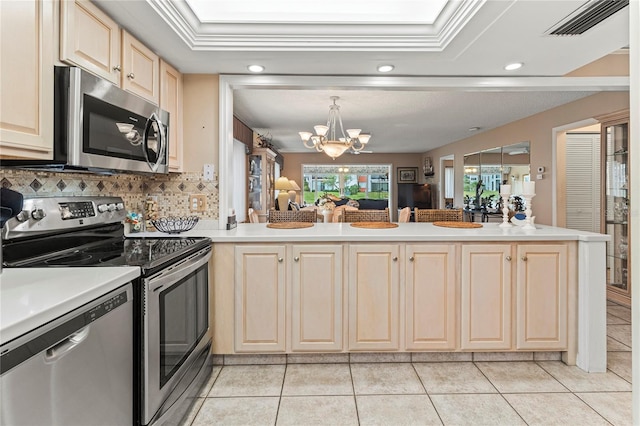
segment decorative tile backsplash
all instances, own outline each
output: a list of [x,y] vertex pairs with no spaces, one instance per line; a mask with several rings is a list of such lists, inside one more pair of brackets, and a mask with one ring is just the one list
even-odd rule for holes
[[[185,216],[196,215],[203,219],[218,219],[218,187],[216,181],[204,181],[202,173],[188,173],[161,175],[145,175],[123,174],[106,175],[86,173],[56,172],[38,171],[3,168],[0,172],[0,185],[22,193],[25,198],[61,196],[118,196],[123,197],[127,210],[142,211],[144,200],[149,196],[157,197],[160,217],[167,216]],[[205,194],[207,201],[207,208],[206,212],[194,213],[189,210],[189,198],[190,194]]]

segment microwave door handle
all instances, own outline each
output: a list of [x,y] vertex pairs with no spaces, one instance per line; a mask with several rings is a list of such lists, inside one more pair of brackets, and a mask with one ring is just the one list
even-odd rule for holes
[[[164,141],[162,124],[159,118],[156,113],[152,113],[147,122],[145,127],[144,136],[143,140],[144,140],[143,148],[146,161],[149,166],[153,172],[156,172],[164,155]],[[158,131],[156,136],[158,140],[158,151],[157,160],[152,162],[149,158],[149,153],[148,155],[149,147],[148,142],[153,126],[153,122],[157,124]]]

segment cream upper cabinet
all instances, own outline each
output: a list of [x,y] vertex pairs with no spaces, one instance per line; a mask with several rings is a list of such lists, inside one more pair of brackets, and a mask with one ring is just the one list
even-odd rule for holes
[[121,60],[121,40],[120,29],[117,23],[90,2],[86,0],[65,0],[60,2],[61,10],[61,25],[60,60],[76,65],[120,86],[122,65]]
[[54,3],[50,1],[26,1],[0,1],[0,157],[8,158],[53,159],[53,103],[54,61],[53,52],[54,30]]
[[407,350],[454,350],[456,346],[457,325],[456,304],[457,297],[456,260],[456,246],[451,244],[447,245],[427,244],[406,244],[405,299],[405,345]]
[[399,244],[356,244],[349,247],[348,289],[349,350],[399,350],[399,296],[400,290],[399,269]]
[[568,315],[568,267],[567,246],[560,244],[523,244],[517,246],[517,270],[516,311],[517,337],[516,349],[565,349],[567,345]]
[[235,351],[239,353],[246,352],[284,352],[286,347],[285,336],[285,268],[284,259],[286,250],[284,245],[261,245],[259,246],[236,246],[235,251]]
[[183,144],[182,136],[183,120],[183,75],[165,61],[160,60],[160,108],[169,112],[170,116],[169,131],[169,171],[182,172]]
[[461,294],[461,350],[510,350],[512,345],[512,276],[512,257],[510,244],[484,244],[476,245],[462,245]]
[[159,105],[160,91],[160,59],[156,54],[126,31],[120,28],[116,22],[87,0],[67,0],[61,2],[60,60],[78,66],[110,81],[117,85],[154,103]]
[[342,245],[305,245],[293,245],[291,256],[288,259],[291,265],[291,351],[341,351],[343,347],[343,266]]
[[122,77],[121,84],[124,89],[136,94],[156,104],[159,104],[159,94],[160,90],[159,75],[160,59],[157,55],[127,32],[122,29]]

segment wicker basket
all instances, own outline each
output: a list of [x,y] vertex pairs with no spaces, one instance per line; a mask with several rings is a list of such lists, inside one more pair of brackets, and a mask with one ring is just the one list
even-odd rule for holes
[[190,216],[188,217],[165,217],[157,219],[151,221],[154,227],[159,231],[171,234],[176,234],[187,231],[191,230],[197,223],[199,218],[196,216]]

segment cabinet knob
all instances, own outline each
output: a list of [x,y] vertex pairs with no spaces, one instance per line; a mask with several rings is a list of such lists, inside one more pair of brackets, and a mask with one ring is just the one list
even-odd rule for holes
[[512,259],[511,256],[506,256],[506,260],[509,261],[513,260]]
[[115,71],[120,72],[121,70],[121,66],[119,65],[117,65],[113,67],[113,71]]
[[135,77],[134,73],[130,73],[126,75],[128,76],[127,77],[132,80],[136,78]]
[[523,256],[521,257],[522,261],[527,261],[528,260],[527,256]]
[[410,258],[409,256],[409,261],[413,262],[414,261],[414,257],[412,255]]
[[299,257],[294,257],[294,261],[298,262],[299,261]]
[[281,263],[283,262],[283,258],[278,258],[278,262]]
[[398,257],[394,257],[391,259],[395,262],[398,261]]

